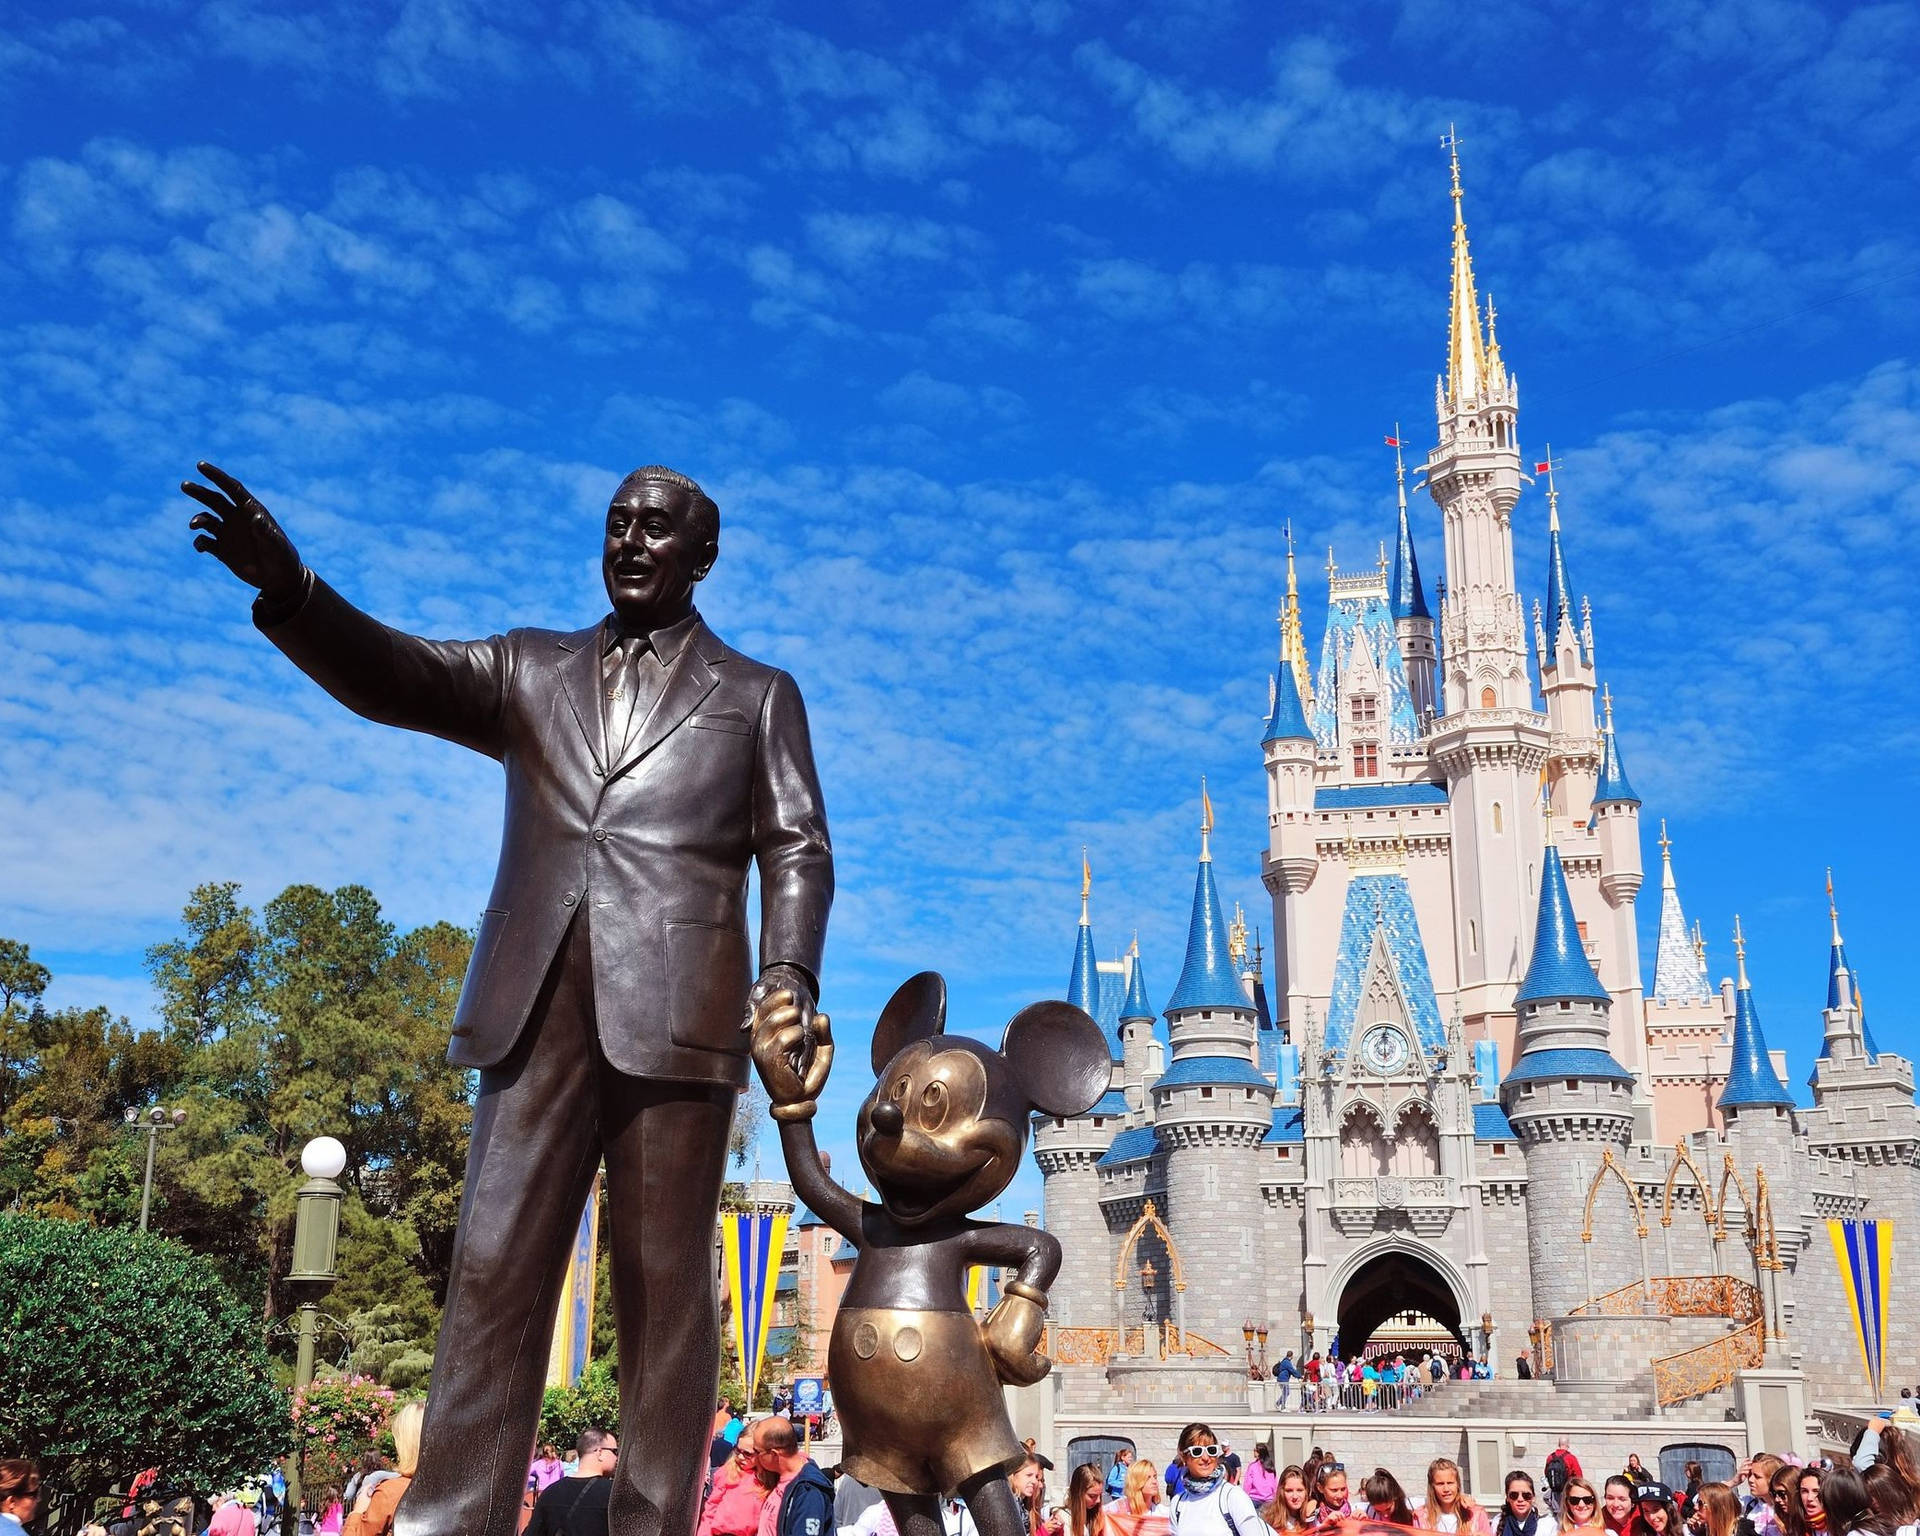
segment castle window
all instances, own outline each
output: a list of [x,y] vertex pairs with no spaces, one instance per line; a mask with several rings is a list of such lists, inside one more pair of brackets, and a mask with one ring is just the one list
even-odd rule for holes
[[1103,1128],[1105,1123],[1104,1117],[1095,1117],[1093,1120],[1093,1128],[1097,1130]]
[[1507,1153],[1507,1148],[1505,1144],[1499,1143],[1492,1144],[1492,1155],[1496,1157],[1504,1157]]
[[1566,1081],[1566,1088],[1572,1091],[1577,1091],[1580,1087],[1580,1081],[1576,1079],[1570,1079]]
[[1200,1090],[1200,1098],[1210,1100],[1213,1096],[1213,1088],[1210,1086],[1202,1086]]
[[1056,1118],[1055,1123],[1056,1129],[1064,1129],[1065,1123],[1064,1118]]
[[1354,724],[1371,726],[1377,722],[1377,703],[1375,695],[1355,695],[1350,702],[1351,719]]
[[1565,1012],[1571,1012],[1571,1002],[1568,1000],[1561,1000],[1558,1005],[1560,1011]]
[[1358,742],[1353,745],[1353,772],[1356,777],[1377,777],[1379,773],[1379,761],[1377,744],[1372,742]]
[[1588,924],[1583,920],[1576,920],[1576,926],[1580,940],[1583,946],[1588,943]]
[[1503,809],[1500,803],[1496,801],[1491,805],[1491,821],[1492,829],[1495,835],[1503,835],[1504,829],[1504,818]]
[[1470,954],[1477,954],[1478,950],[1477,937],[1477,924],[1475,920],[1469,918],[1468,925],[1468,950]]
[[1484,709],[1492,709],[1497,707],[1497,697],[1496,690],[1490,685],[1483,685],[1480,695],[1480,707]]

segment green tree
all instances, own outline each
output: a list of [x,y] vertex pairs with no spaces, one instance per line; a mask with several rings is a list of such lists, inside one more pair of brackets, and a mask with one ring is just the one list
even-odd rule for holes
[[291,1444],[290,1408],[263,1347],[258,1318],[194,1254],[163,1238],[26,1215],[0,1215],[0,1357],[0,1444],[39,1461],[50,1489],[84,1509],[121,1479],[149,1466],[201,1490],[232,1483],[283,1455]]
[[52,978],[47,968],[31,959],[29,947],[20,941],[0,938],[0,1116],[6,1113],[16,1093],[21,1076],[33,1057],[29,1020]]

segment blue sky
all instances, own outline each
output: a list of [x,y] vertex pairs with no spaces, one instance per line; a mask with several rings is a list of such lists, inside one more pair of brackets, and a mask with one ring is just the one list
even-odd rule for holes
[[[492,764],[347,717],[250,631],[242,591],[190,546],[175,482],[202,456],[246,477],[331,582],[386,620],[441,635],[595,618],[599,515],[625,469],[664,459],[705,482],[727,521],[703,611],[733,644],[790,668],[808,697],[841,862],[825,998],[849,1038],[826,1113],[829,1142],[867,1085],[863,1025],[906,973],[944,969],[961,1023],[985,1030],[1066,981],[1085,843],[1103,955],[1138,931],[1156,1002],[1173,984],[1196,852],[1198,778],[1210,778],[1222,892],[1260,912],[1261,735],[1286,520],[1300,536],[1309,636],[1317,644],[1325,546],[1358,565],[1390,528],[1392,423],[1424,453],[1444,341],[1448,208],[1440,133],[1458,124],[1478,277],[1497,304],[1529,458],[1554,444],[1574,587],[1587,594],[1656,873],[1656,818],[1670,818],[1687,909],[1706,923],[1718,976],[1738,909],[1769,1034],[1805,1076],[1825,980],[1824,866],[1832,864],[1881,1043],[1914,1050],[1908,950],[1915,839],[1902,806],[1916,784],[1914,542],[1920,535],[1920,234],[1915,215],[1920,8],[1782,3],[1379,4],[561,5],[156,0],[92,11],[15,4],[0,19],[0,429],[0,606],[11,663],[0,676],[0,926],[60,972],[56,999],[151,1013],[139,960],[199,880],[238,878],[257,902],[292,880],[368,883],[397,922],[473,919],[491,873],[500,787]],[[1544,503],[1528,496],[1516,514],[1523,588],[1543,587]],[[1437,512],[1422,500],[1414,522],[1429,582],[1440,574]]]

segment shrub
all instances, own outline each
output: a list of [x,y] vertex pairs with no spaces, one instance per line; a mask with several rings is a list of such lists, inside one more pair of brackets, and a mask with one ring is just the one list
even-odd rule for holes
[[205,1491],[237,1484],[287,1453],[292,1439],[288,1400],[275,1383],[258,1316],[240,1303],[203,1258],[164,1238],[29,1215],[0,1214],[0,1383],[0,1447],[39,1460],[50,1496],[87,1505],[123,1479],[157,1465],[168,1482]]

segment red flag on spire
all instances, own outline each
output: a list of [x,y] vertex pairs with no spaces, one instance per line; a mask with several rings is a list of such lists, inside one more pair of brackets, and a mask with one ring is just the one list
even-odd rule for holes
[[1394,436],[1385,436],[1384,441],[1385,445],[1398,448],[1403,446],[1402,441]]
[[1551,467],[1549,463],[1544,461],[1536,462],[1536,474],[1544,474],[1548,473]]

